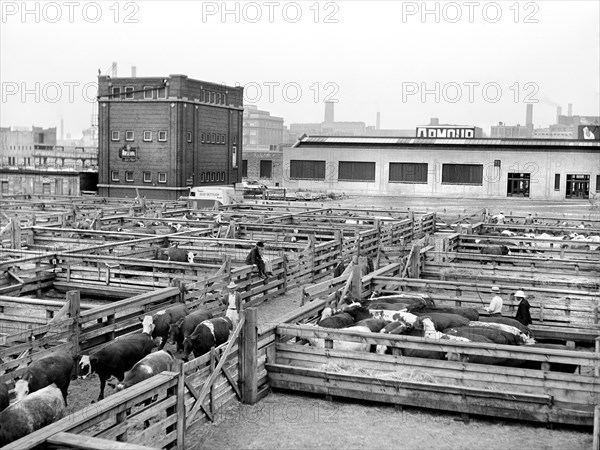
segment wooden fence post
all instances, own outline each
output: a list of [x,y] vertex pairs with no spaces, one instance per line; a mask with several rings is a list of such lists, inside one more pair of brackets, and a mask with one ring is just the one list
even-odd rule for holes
[[257,394],[258,388],[257,383],[258,379],[257,366],[257,310],[253,307],[245,309],[245,322],[240,334],[239,347],[241,354],[239,359],[241,366],[241,384],[242,402],[246,404],[255,404],[257,400]]
[[358,262],[352,267],[351,280],[351,292],[354,299],[359,300],[361,293],[361,268]]
[[71,326],[72,331],[71,336],[71,341],[73,345],[73,351],[74,355],[78,355],[80,351],[80,292],[76,290],[72,291],[68,291],[66,294],[66,298],[69,303],[69,317],[74,320]]
[[414,278],[419,278],[420,276],[420,272],[419,267],[420,269],[421,251],[422,247],[418,245],[416,245],[412,248],[414,249],[410,263],[411,265],[411,277]]
[[177,390],[177,450],[183,450],[185,447],[186,415],[185,398],[185,378],[184,365],[183,361],[178,361],[178,373],[179,371]]

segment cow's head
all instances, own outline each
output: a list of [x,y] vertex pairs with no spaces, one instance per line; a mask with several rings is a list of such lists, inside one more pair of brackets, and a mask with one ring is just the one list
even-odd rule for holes
[[143,326],[142,332],[151,336],[155,328],[154,320],[153,316],[144,316],[144,318],[139,318],[142,323],[142,328]]
[[457,353],[455,352],[447,352],[445,356],[448,361],[467,362],[469,361],[469,355]]
[[94,372],[95,362],[96,364],[97,359],[95,356],[83,355],[79,363],[79,375],[81,379],[85,379]]
[[25,380],[21,379],[20,379],[16,381],[14,391],[15,391],[16,401],[19,401],[29,394],[29,382]]
[[169,324],[169,334],[168,343],[172,345],[176,344],[176,339],[180,332],[182,324],[183,324],[184,318],[182,318],[175,323],[173,323]]

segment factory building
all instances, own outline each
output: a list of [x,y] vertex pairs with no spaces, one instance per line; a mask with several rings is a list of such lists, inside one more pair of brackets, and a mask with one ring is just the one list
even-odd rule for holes
[[304,136],[294,146],[284,152],[284,187],[292,190],[305,189],[366,195],[425,196],[464,198],[496,198],[519,197],[545,200],[590,199],[590,193],[600,192],[600,141],[588,140],[478,139],[449,139]]
[[167,77],[113,77],[102,75],[98,77],[99,173],[99,195],[114,197],[135,197],[137,193],[148,198],[161,199],[175,199],[188,194],[190,187],[232,184],[241,181],[243,88],[191,79],[184,75],[171,75]]

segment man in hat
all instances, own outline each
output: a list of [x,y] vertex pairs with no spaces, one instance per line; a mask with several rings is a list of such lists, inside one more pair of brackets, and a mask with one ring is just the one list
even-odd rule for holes
[[227,310],[225,316],[231,320],[233,328],[234,330],[239,322],[239,318],[242,307],[242,300],[241,295],[236,289],[236,285],[232,280],[227,286],[227,296],[225,300],[225,304],[227,305]]
[[494,216],[497,224],[504,224],[506,218],[503,212],[504,211],[500,211],[500,212],[498,215]]
[[264,243],[259,241],[251,250],[247,256],[245,262],[250,265],[257,265],[259,277],[263,278],[267,278],[265,271],[265,262],[262,254],[264,247]]
[[532,319],[530,313],[530,305],[524,293],[522,290],[518,290],[514,295],[515,299],[520,301],[516,315],[514,318],[525,326],[527,326],[532,323]]
[[500,295],[500,287],[494,286],[491,290],[494,296],[491,301],[489,306],[484,309],[489,312],[490,316],[501,316],[503,301]]

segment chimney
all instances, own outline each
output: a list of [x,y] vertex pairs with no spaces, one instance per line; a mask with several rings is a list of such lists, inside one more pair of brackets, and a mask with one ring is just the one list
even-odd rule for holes
[[431,118],[430,121],[430,125],[439,125],[439,118]]
[[528,127],[532,127],[533,125],[533,103],[532,105],[531,103],[526,105],[526,126]]
[[559,119],[562,114],[562,110],[561,106],[557,106],[557,115],[556,122],[557,124],[560,123],[560,119]]
[[117,76],[117,62],[113,62],[111,66],[111,77],[116,78]]
[[60,125],[60,139],[63,140],[64,140],[64,120],[65,119],[61,118]]
[[131,77],[134,78],[136,77],[136,66],[132,66],[131,69]]
[[380,128],[380,112],[377,112],[376,115],[376,129],[379,130]]
[[332,102],[325,102],[325,113],[324,122],[327,123],[333,123],[334,121],[334,103]]
[[569,103],[568,106],[568,117],[572,117],[572,103]]

